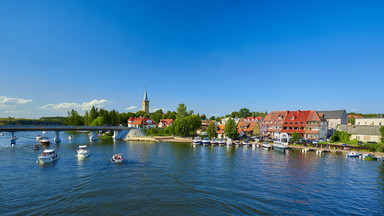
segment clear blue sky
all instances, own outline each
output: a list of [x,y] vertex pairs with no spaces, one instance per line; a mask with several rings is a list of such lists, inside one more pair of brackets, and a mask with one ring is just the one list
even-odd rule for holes
[[352,111],[367,113],[384,112],[383,87],[384,69],[384,1],[247,1],[243,0],[213,1],[58,1],[27,1],[1,0],[0,8],[0,117],[33,117],[65,115],[68,110],[75,107],[82,115],[92,104],[123,112],[140,110],[146,85],[151,109],[176,110],[178,103],[185,103],[188,109],[206,115],[224,115],[246,106],[252,111],[309,109],[320,110],[346,109]]

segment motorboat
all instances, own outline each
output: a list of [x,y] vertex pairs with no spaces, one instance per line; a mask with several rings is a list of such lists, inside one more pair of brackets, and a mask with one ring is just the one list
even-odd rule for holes
[[42,137],[39,139],[39,143],[42,145],[49,145],[50,143],[50,139],[49,141],[48,137]]
[[352,152],[347,153],[346,156],[346,157],[350,157],[350,158],[354,157],[358,157],[362,155],[363,154],[357,153],[352,151]]
[[206,137],[202,140],[202,142],[205,146],[206,145],[210,144],[210,139]]
[[225,144],[225,139],[223,138],[219,138],[218,140],[218,144],[221,145]]
[[235,141],[235,143],[234,144],[238,146],[239,145],[241,144],[240,141]]
[[41,135],[37,135],[36,138],[37,142],[38,141],[41,139]]
[[0,133],[0,136],[3,136],[4,134],[5,133]]
[[244,139],[242,142],[242,145],[246,147],[250,146],[251,144],[248,139]]
[[259,143],[256,141],[255,140],[252,144],[252,147],[255,148],[260,147]]
[[71,134],[68,138],[69,140],[73,140],[74,138],[73,134],[72,136]]
[[218,140],[214,137],[212,138],[210,143],[213,144],[218,144]]
[[111,161],[115,163],[121,163],[125,160],[124,159],[122,154],[114,154],[112,157]]
[[77,156],[80,157],[87,157],[89,156],[89,152],[86,145],[82,145],[78,147],[77,152]]
[[271,144],[270,146],[269,142],[263,142],[262,147],[262,148],[266,149],[270,149],[271,148]]
[[228,138],[227,137],[226,145],[231,146],[232,144],[232,139]]
[[39,150],[39,146],[38,145],[34,145],[32,146],[33,150],[37,151],[35,150]]
[[273,145],[273,150],[282,151],[284,151],[289,148],[287,143],[284,143],[280,141],[275,141]]
[[41,153],[38,157],[38,161],[36,162],[41,163],[50,163],[57,160],[58,158],[58,156],[54,149],[45,149],[42,154]]
[[42,131],[43,134],[47,134],[49,132],[45,131]]
[[198,136],[193,139],[193,144],[201,144],[202,142],[201,137]]

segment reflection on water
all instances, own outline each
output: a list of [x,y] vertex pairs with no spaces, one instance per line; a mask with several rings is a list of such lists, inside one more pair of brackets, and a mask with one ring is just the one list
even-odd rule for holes
[[[61,133],[62,143],[40,148],[37,152],[30,147],[38,142],[34,139],[38,133],[23,133],[19,132],[16,146],[12,148],[8,137],[0,136],[0,215],[62,214],[110,215],[112,210],[134,215],[276,215],[322,215],[326,214],[335,215],[379,215],[383,212],[384,190],[384,166],[382,162],[348,159],[343,156],[330,153],[318,155],[313,152],[305,153],[290,149],[286,153],[259,148],[235,146],[206,146],[181,143],[147,143],[116,141],[106,141],[90,142],[86,134],[74,134],[74,140],[67,140],[69,134]],[[60,158],[54,164],[36,165],[37,156],[46,148],[55,148]],[[76,150],[79,145],[86,145],[92,155],[84,158],[77,157]],[[124,164],[115,164],[110,161],[114,153],[123,153],[125,160]],[[53,139],[54,133],[48,132],[47,136]]]

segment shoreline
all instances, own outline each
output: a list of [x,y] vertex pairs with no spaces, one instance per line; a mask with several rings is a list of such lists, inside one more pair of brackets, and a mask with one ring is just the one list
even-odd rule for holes
[[[340,152],[344,154],[345,154],[353,151],[349,150],[334,149],[322,148],[311,147],[297,146],[291,146],[289,145],[290,148],[295,149],[309,149],[314,151],[319,150],[324,150],[328,151],[332,153],[335,153]],[[354,151],[363,154],[369,154],[373,156],[384,157],[384,153],[378,152],[360,151]]]

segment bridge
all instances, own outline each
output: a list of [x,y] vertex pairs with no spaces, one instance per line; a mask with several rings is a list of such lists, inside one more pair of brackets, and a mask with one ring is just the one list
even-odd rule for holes
[[9,132],[12,134],[11,139],[11,145],[15,145],[16,143],[16,139],[14,135],[15,132],[20,131],[55,131],[55,136],[54,141],[58,143],[62,142],[61,141],[59,134],[60,131],[91,131],[90,140],[95,141],[99,140],[98,139],[96,135],[96,131],[114,131],[113,139],[114,138],[118,138],[119,136],[119,132],[124,131],[128,131],[132,129],[136,129],[137,128],[118,126],[73,126],[51,125],[28,125],[24,126],[20,125],[0,125],[0,132]]

